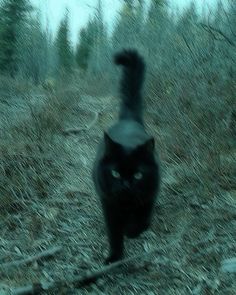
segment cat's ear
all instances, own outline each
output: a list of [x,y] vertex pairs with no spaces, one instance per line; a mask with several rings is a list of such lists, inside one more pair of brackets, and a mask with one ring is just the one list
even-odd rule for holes
[[155,148],[155,141],[154,137],[151,137],[146,143],[146,145],[147,149],[151,152],[153,152]]
[[104,140],[106,151],[106,153],[110,153],[114,152],[117,148],[118,144],[112,140],[110,136],[109,137],[108,133],[104,132]]
[[147,151],[151,153],[153,153],[155,146],[155,142],[154,137],[149,138],[145,143],[144,142],[143,148]]
[[112,145],[113,141],[112,140],[108,134],[109,133],[104,132],[104,141],[106,146]]

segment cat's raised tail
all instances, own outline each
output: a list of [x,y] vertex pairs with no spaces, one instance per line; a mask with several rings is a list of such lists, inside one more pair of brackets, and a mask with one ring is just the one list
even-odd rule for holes
[[136,50],[127,49],[129,50],[124,50],[118,53],[114,56],[114,60],[115,64],[123,66],[123,71],[121,80],[120,84],[121,100],[122,98],[120,110],[119,119],[123,119],[134,120],[142,124],[143,124],[143,120],[142,111],[143,107],[142,100],[142,88],[144,80],[145,68],[145,64],[143,59]]

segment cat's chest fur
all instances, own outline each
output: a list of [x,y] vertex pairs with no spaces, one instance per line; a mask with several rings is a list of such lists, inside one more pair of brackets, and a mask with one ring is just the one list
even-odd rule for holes
[[136,204],[147,201],[150,197],[153,197],[153,193],[156,187],[157,163],[156,158],[153,152],[152,139],[145,131],[144,127],[140,124],[134,121],[122,120],[109,128],[107,134],[101,142],[98,148],[97,155],[94,166],[93,175],[96,190],[100,197],[100,198],[105,199],[120,208],[130,206],[136,206]]

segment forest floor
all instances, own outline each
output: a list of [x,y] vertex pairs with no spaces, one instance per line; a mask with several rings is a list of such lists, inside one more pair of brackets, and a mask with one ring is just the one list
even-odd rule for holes
[[[18,142],[19,125],[14,136],[9,136],[4,141],[7,131],[2,131],[7,122],[9,131],[11,122],[17,124],[11,113],[9,105],[2,107],[1,124],[1,182],[4,176],[12,179],[10,184],[0,183],[0,294],[30,294],[32,283],[53,284],[58,281],[70,282],[75,278],[89,271],[95,272],[104,268],[103,262],[108,250],[108,246],[102,214],[91,180],[91,171],[97,145],[105,130],[117,117],[118,101],[111,96],[103,97],[81,96],[71,108],[71,113],[63,121],[63,128],[51,138],[50,144],[35,148],[32,153],[25,141]],[[236,259],[236,186],[214,194],[214,188],[205,187],[203,178],[197,183],[191,183],[186,174],[190,166],[187,160],[173,160],[166,150],[170,135],[167,127],[158,125],[158,117],[149,106],[146,113],[147,128],[155,137],[162,168],[162,185],[155,209],[151,228],[137,239],[125,241],[125,258],[140,255],[125,265],[105,274],[94,283],[78,288],[65,286],[58,289],[52,288],[42,294],[118,294],[203,295],[213,294],[222,295],[236,295],[236,261],[232,260],[224,263],[224,259]],[[43,180],[49,178],[55,180],[49,190],[45,190],[41,182],[35,178],[40,170]],[[235,159],[236,151],[232,149],[222,156],[223,160],[232,163]],[[10,169],[27,169],[27,176],[21,176],[21,184],[14,171],[7,171],[6,165]],[[14,111],[15,117],[23,119],[22,114],[18,114]],[[42,193],[35,195],[35,186]],[[195,194],[200,188],[203,195]],[[55,168],[53,173],[46,171]],[[13,184],[16,190],[10,189]],[[25,189],[17,190],[20,186]],[[213,193],[209,196],[210,188]],[[9,111],[3,111],[8,107]]]

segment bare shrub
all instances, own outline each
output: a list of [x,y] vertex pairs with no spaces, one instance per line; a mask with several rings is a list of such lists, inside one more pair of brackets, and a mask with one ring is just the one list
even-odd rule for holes
[[[58,88],[54,94],[49,93],[45,98],[42,93],[37,102],[31,100],[31,95],[25,92],[23,100],[27,107],[27,113],[14,122],[10,125],[3,122],[2,134],[2,138],[0,146],[0,153],[1,183],[0,187],[1,195],[1,204],[0,211],[5,213],[27,208],[31,204],[39,199],[49,198],[50,194],[64,175],[62,166],[66,158],[64,151],[63,143],[57,137],[61,134],[73,100],[67,93],[60,93]],[[14,109],[14,104],[10,107]]]

